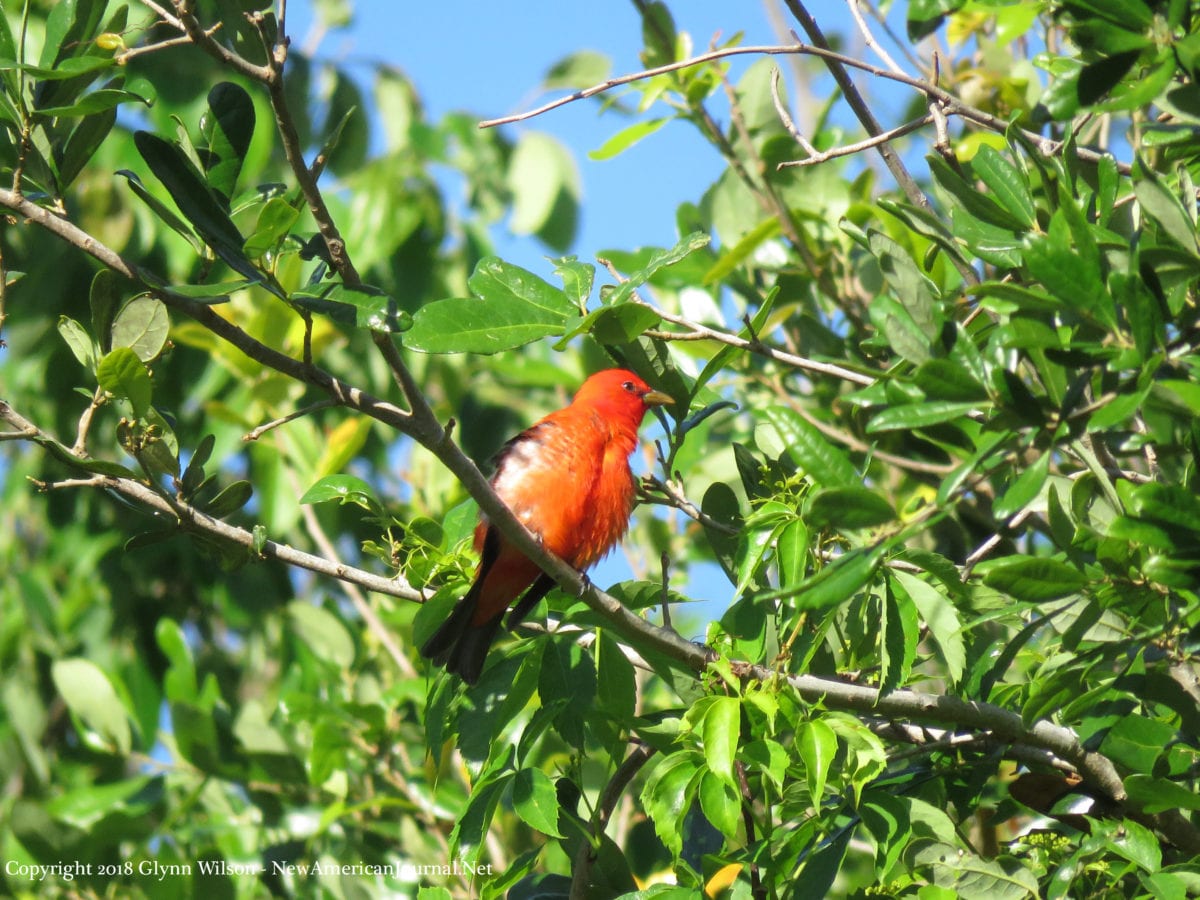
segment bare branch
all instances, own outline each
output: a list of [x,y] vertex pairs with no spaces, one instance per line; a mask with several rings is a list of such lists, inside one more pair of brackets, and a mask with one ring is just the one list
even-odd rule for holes
[[[934,116],[929,114],[921,118],[914,120],[862,141],[820,152],[815,152],[803,159],[779,162],[778,168],[801,167],[816,165],[832,159],[855,154],[906,135],[923,127],[934,121]],[[805,142],[801,146],[807,151],[812,145]]]
[[338,401],[331,399],[327,399],[315,403],[277,419],[256,427],[242,437],[243,442],[252,442],[257,440],[264,434],[274,429],[297,419],[311,414],[317,411],[339,405]]
[[874,51],[891,71],[898,74],[905,74],[903,69],[897,64],[881,45],[877,43],[862,15],[860,7],[860,0],[847,0],[847,4],[867,48]]
[[[181,530],[195,532],[239,545],[265,559],[273,559],[378,592],[408,600],[424,600],[423,594],[415,589],[402,577],[388,578],[297,550],[289,546],[268,540],[257,548],[253,532],[212,517],[174,497],[169,499],[136,479],[107,475],[97,475],[87,479],[60,482],[47,487],[92,487],[114,492],[136,502],[177,525]],[[5,401],[0,400],[0,419],[17,428],[27,440],[53,440],[33,424],[25,419]]]

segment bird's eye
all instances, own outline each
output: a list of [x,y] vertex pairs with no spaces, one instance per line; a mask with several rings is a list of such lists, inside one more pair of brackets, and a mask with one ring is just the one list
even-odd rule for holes
[[628,392],[635,392],[636,389],[634,383],[631,381],[626,381],[621,384],[622,388]]

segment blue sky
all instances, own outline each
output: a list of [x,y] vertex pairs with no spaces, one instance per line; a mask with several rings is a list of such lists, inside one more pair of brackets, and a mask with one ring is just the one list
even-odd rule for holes
[[[466,109],[483,120],[533,108],[554,97],[537,90],[552,64],[581,48],[599,51],[613,60],[613,75],[640,71],[641,21],[632,2],[610,2],[597,6],[546,0],[524,0],[518,3],[482,3],[477,0],[443,0],[433,3],[375,1],[356,3],[352,28],[328,32],[318,46],[317,57],[346,64],[365,77],[365,68],[354,69],[353,63],[383,61],[401,68],[413,81],[431,118]],[[630,122],[617,114],[601,115],[597,101],[576,102],[526,122],[505,127],[514,140],[524,129],[550,133],[572,150],[583,181],[581,225],[573,251],[589,262],[603,248],[672,245],[676,240],[675,209],[684,200],[694,201],[724,168],[718,154],[685,122],[673,122],[615,159],[597,162],[585,156]],[[773,30],[763,3],[732,3],[727,0],[684,0],[671,5],[679,30],[690,33],[697,53],[704,51],[717,33],[723,41],[743,31],[743,44],[776,44],[788,41]],[[552,253],[532,239],[511,239],[500,229],[495,235],[502,257],[548,276],[550,267],[542,259]],[[311,2],[289,4],[289,32],[301,47],[310,36]],[[832,30],[843,28],[848,18],[843,3],[830,3],[822,18]],[[753,60],[744,57],[731,62],[734,80]],[[723,102],[713,103],[720,120]]]

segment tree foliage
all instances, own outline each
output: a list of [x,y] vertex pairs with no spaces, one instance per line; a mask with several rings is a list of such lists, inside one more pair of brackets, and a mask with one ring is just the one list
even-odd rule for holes
[[[607,97],[614,131],[596,157],[613,157],[664,128],[696,128],[727,166],[677,211],[678,232],[656,247],[571,249],[581,201],[575,165],[559,143],[527,126],[509,132],[460,113],[432,121],[403,73],[379,65],[369,85],[289,44],[282,3],[5,2],[0,20],[0,253],[0,492],[1,842],[5,891],[21,896],[657,896],[1182,897],[1200,894],[1200,596],[1198,227],[1200,17],[1178,0],[914,0],[898,10],[909,40],[873,62],[836,52],[801,0],[784,3],[805,42],[749,49],[734,39],[697,59],[666,5],[640,1],[644,71],[606,83],[607,62],[583,51],[553,67],[545,87]],[[479,469],[504,439],[559,404],[590,370],[628,365],[677,401],[655,429],[627,551],[634,578],[598,587],[549,556],[500,504]],[[430,670],[414,651],[469,584],[480,508],[560,583],[523,630],[497,647],[476,687]],[[504,220],[560,256],[533,272],[495,255],[491,234]],[[700,587],[732,598],[712,622],[690,611]],[[467,189],[465,209],[447,201],[436,173],[451,170]],[[883,30],[853,2],[859,39]]]

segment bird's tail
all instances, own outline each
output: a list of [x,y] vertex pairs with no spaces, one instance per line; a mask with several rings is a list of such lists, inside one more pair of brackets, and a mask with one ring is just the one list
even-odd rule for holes
[[450,672],[457,674],[468,684],[475,684],[480,676],[488,652],[501,622],[501,616],[496,616],[477,624],[471,623],[477,607],[483,578],[477,580],[470,590],[458,603],[448,617],[420,649],[420,654]]

